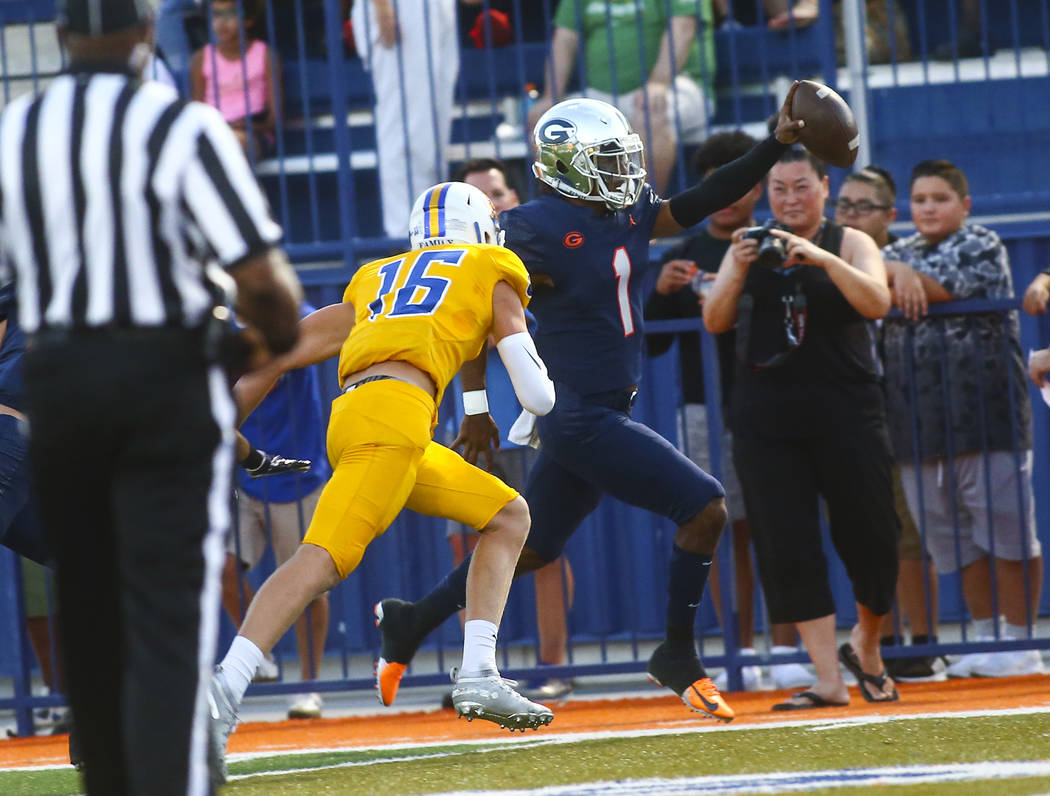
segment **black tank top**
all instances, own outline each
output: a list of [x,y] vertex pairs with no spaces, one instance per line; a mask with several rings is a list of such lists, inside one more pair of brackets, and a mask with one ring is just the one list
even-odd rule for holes
[[[749,319],[746,311],[738,317],[738,353],[731,414],[736,432],[793,436],[840,422],[854,422],[864,416],[876,419],[884,417],[877,362],[870,322],[854,309],[822,268],[804,265],[788,269],[770,269],[751,266],[742,292],[742,305],[751,304]],[[814,243],[839,256],[844,234],[842,227],[826,219]]]

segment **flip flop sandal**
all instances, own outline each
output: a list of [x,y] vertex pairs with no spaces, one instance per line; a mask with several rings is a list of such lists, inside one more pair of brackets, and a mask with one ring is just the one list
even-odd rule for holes
[[788,701],[775,704],[771,709],[775,711],[806,710],[810,709],[834,707],[843,707],[848,706],[849,702],[836,702],[824,699],[824,698],[812,691],[802,691],[792,695],[792,699],[804,699],[809,701],[800,703]]
[[[838,657],[842,664],[856,677],[861,695],[868,703],[891,702],[899,700],[899,694],[895,686],[889,695],[882,694],[888,678],[885,668],[880,675],[872,675],[864,672],[857,656],[850,643],[846,642],[838,648]],[[872,685],[880,692],[878,696],[872,694],[869,689],[865,687],[865,683]]]

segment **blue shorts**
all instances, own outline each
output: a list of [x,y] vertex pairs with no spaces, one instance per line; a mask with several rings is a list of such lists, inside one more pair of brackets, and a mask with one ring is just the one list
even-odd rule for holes
[[581,397],[565,385],[557,383],[557,402],[551,413],[537,420],[542,446],[538,460],[531,470],[524,492],[533,519],[526,546],[547,560],[554,560],[583,519],[596,508],[603,493],[625,502],[666,517],[679,526],[691,520],[712,501],[725,496],[722,485],[651,428],[630,419],[630,402],[623,393]]

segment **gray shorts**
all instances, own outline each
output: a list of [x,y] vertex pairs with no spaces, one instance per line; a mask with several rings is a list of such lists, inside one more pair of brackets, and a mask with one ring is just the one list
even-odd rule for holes
[[246,569],[252,569],[260,562],[271,537],[273,542],[275,559],[278,567],[291,557],[298,548],[309,526],[323,488],[322,485],[299,501],[281,503],[258,500],[237,489],[237,523],[227,539],[227,552],[237,555],[239,542],[239,556]]
[[[711,462],[706,404],[684,404],[684,413],[678,413],[679,437],[679,447],[695,464],[709,474],[713,474]],[[725,490],[728,511],[731,523],[746,518],[742,489],[738,478],[732,456],[733,445],[731,432],[723,425],[722,442],[722,484]],[[685,430],[683,434],[683,421]]]
[[[985,456],[981,453],[964,454],[954,457],[954,497],[952,493],[952,479],[946,458],[925,460],[917,472],[915,465],[901,464],[901,477],[910,510],[921,533],[925,521],[926,547],[940,574],[951,573],[989,554],[1004,560],[1017,561],[1041,556],[1041,546],[1036,534],[1035,509],[1031,483],[1033,455],[1030,449],[1019,454],[1019,469],[1015,465],[1014,453],[1000,451],[988,453],[988,483],[991,495],[986,489]],[[953,514],[953,500],[959,528],[959,554],[956,553]],[[919,510],[920,483],[925,517]]]

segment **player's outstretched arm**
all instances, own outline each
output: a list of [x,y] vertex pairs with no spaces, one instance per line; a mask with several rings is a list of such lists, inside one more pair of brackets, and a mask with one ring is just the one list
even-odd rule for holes
[[507,283],[501,282],[496,285],[493,295],[493,336],[497,341],[497,349],[510,378],[516,394],[524,409],[537,415],[544,415],[550,412],[555,402],[554,385],[528,331],[521,300],[516,291]]
[[299,338],[296,344],[288,353],[270,360],[266,365],[238,379],[233,389],[235,401],[238,409],[238,423],[242,422],[258,405],[273,387],[284,372],[319,363],[337,355],[355,323],[355,312],[352,304],[344,302],[319,309],[299,321]]
[[790,112],[794,94],[798,85],[797,80],[790,89],[778,115],[778,122],[775,132],[752,148],[748,153],[716,170],[700,183],[672,197],[661,206],[653,230],[653,237],[660,237],[675,234],[698,223],[711,214],[735,202],[760,182],[789,146],[798,140],[798,132],[803,126],[803,121],[791,119]]

